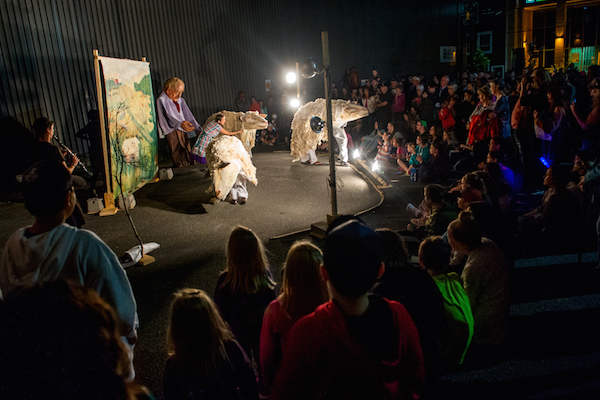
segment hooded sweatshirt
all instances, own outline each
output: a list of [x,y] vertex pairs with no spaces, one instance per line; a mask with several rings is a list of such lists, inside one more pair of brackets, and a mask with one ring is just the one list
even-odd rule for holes
[[40,282],[53,281],[59,279],[67,279],[81,284],[85,287],[94,290],[113,307],[121,321],[120,332],[122,336],[133,336],[138,326],[136,304],[129,281],[116,255],[95,233],[87,230],[74,228],[66,224],[61,224],[50,231],[31,236],[28,232],[29,226],[18,230],[8,239],[0,260],[0,288],[2,295],[7,296],[13,291]]

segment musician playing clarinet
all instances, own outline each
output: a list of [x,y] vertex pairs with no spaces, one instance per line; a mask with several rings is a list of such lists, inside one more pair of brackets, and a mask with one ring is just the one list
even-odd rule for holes
[[[78,165],[79,160],[75,154],[70,155],[68,164],[65,159],[66,151],[64,152],[52,143],[54,136],[54,122],[46,117],[40,117],[34,121],[32,128],[36,140],[33,147],[33,153],[32,164],[44,160],[56,160],[64,164],[72,176],[73,187],[77,190],[85,187],[87,183],[84,178],[73,174],[73,170]],[[79,227],[85,223],[84,215],[78,202],[72,215],[68,218],[66,222],[73,226]]]

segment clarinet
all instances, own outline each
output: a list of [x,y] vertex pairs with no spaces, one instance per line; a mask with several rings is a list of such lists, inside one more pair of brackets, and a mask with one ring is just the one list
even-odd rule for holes
[[[59,139],[55,134],[53,138],[58,142],[58,143],[67,153],[73,157],[77,157],[75,153],[69,148],[59,140]],[[88,176],[92,176],[93,175],[81,161],[77,164],[80,165],[84,171]]]

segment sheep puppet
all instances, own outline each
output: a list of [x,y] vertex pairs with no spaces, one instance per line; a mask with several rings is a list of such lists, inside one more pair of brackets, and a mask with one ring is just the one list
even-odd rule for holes
[[[255,143],[255,133],[257,129],[266,129],[268,122],[256,112],[232,112],[224,111],[225,123],[224,128],[230,132],[243,130],[241,141],[237,136],[220,135],[213,139],[207,148],[207,164],[212,176],[213,184],[206,192],[214,192],[216,198],[222,201],[226,198],[240,173],[255,185],[257,184],[256,169],[251,160],[250,153]],[[218,113],[214,113],[206,122],[204,126],[213,121]]]
[[[311,119],[316,116],[326,121],[326,102],[324,98],[319,98],[302,106],[296,111],[291,125],[292,129],[291,150],[293,161],[297,161],[311,150],[315,150],[319,143],[328,140],[327,128],[326,125],[320,133],[316,133],[311,129],[310,124]],[[361,105],[355,104],[345,100],[332,100],[332,121],[334,136],[344,149],[347,142],[346,134],[343,128],[347,122],[359,119],[368,115],[368,110]]]

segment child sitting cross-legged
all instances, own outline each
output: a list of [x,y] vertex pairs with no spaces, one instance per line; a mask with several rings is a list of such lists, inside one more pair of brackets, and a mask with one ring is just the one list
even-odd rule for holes
[[407,166],[405,162],[398,160],[399,170],[401,172],[411,172],[412,169],[418,170],[423,163],[428,163],[431,157],[427,140],[427,136],[424,134],[420,134],[422,135],[417,136],[416,145],[412,143],[407,144],[407,149],[410,156],[408,161],[409,165]]

